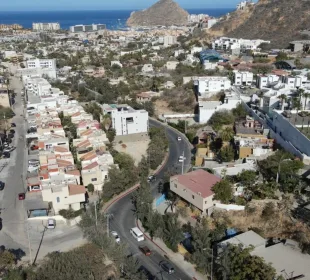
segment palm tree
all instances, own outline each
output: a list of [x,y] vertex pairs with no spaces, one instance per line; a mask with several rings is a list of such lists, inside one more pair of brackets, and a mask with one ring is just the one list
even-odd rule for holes
[[182,232],[179,221],[178,222],[177,215],[173,214],[167,214],[165,218],[164,240],[170,245],[172,250],[176,252],[178,247],[178,245],[182,240],[184,238]]
[[226,127],[226,128],[220,131],[220,136],[223,141],[224,142],[228,142],[233,138],[234,134],[234,132],[232,128],[230,127]]
[[281,94],[279,97],[281,101],[281,110],[284,111],[285,103],[287,100],[287,96],[285,94]]

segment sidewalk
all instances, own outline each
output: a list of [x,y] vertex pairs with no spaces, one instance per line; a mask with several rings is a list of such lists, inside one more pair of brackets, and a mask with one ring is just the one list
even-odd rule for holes
[[155,245],[174,263],[178,264],[178,267],[186,274],[194,279],[199,280],[207,280],[207,276],[205,276],[195,270],[195,266],[192,264],[184,260],[184,258],[181,254],[177,253],[175,253],[167,247],[163,241],[161,239],[157,238],[153,238],[153,240],[152,241],[148,233],[144,229],[139,219],[135,222],[137,223],[137,227],[142,231],[147,239],[148,239]]

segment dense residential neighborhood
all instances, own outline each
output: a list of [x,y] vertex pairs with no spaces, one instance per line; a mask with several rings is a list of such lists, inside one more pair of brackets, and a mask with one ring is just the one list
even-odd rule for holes
[[[152,279],[204,279],[277,280],[309,279],[310,226],[310,73],[309,40],[292,40],[287,48],[273,49],[273,38],[244,39],[209,33],[229,16],[216,18],[203,14],[188,14],[177,7],[187,24],[176,24],[171,26],[133,27],[155,7],[132,16],[126,30],[108,30],[105,24],[75,25],[64,31],[57,22],[46,23],[34,22],[31,30],[18,26],[0,25],[0,267],[0,279],[131,279],[135,280]],[[251,1],[241,1],[235,13],[241,14],[258,6]],[[170,0],[160,0],[155,6],[176,7],[176,3]]]

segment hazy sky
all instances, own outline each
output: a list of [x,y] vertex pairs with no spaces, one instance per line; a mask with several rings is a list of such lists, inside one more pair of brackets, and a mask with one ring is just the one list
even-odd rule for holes
[[[117,10],[124,9],[128,10],[143,9],[148,7],[158,0],[117,0],[113,1],[109,0],[44,0],[0,0],[1,7],[1,11],[29,11],[40,10],[44,11],[49,10],[95,10],[100,9],[105,10],[111,10],[115,9]],[[174,0],[177,2],[184,8],[194,8],[192,9],[201,8],[228,8],[235,7],[237,3],[242,0],[220,0],[216,1],[212,0]]]

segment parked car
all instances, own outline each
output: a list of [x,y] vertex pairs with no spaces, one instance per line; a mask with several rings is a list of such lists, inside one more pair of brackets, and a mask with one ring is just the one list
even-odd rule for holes
[[56,226],[56,220],[54,219],[48,219],[47,224],[47,228],[50,229],[54,229]]
[[182,139],[179,135],[177,138],[178,141],[181,141]]
[[31,150],[38,150],[39,148],[40,147],[36,145],[32,145],[31,148]]
[[114,236],[116,243],[120,243],[120,237],[119,237],[117,232],[115,231],[111,231],[111,235]]
[[3,152],[3,158],[10,158],[10,153],[8,152]]
[[148,182],[152,182],[156,181],[156,176],[154,175],[150,175],[147,180]]
[[16,127],[16,124],[15,123],[11,123],[11,127]]
[[9,132],[13,134],[15,134],[15,130],[14,129],[10,129]]
[[0,191],[2,191],[4,189],[5,183],[1,181],[0,182]]
[[9,133],[11,134],[8,134],[8,139],[10,139],[14,138],[14,134],[13,133]]
[[146,256],[150,256],[151,254],[151,250],[146,246],[140,246],[139,248],[142,253]]
[[6,148],[2,151],[5,152],[9,152],[9,153],[13,151],[15,148],[15,147],[7,145],[9,146],[5,147]]
[[24,200],[25,198],[25,193],[19,193],[18,196],[19,201],[20,200]]
[[164,271],[165,270],[168,274],[173,274],[175,272],[174,268],[169,262],[165,261],[164,261],[160,263],[160,265]]

